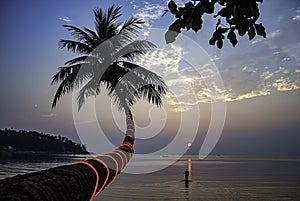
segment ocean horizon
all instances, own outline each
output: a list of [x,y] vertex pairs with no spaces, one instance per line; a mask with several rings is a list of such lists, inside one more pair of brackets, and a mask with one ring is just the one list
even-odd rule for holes
[[[126,169],[121,173],[112,185],[108,187],[98,196],[94,199],[95,201],[116,200],[128,201],[133,200],[236,200],[300,200],[300,156],[259,156],[237,155],[211,155],[202,160],[196,155],[186,155],[181,157],[173,163],[170,163],[180,156],[172,155],[149,155],[141,162],[137,154],[137,159],[134,158],[130,163],[131,168],[135,166],[149,168],[151,165],[156,167],[160,165],[165,168],[149,173],[143,173],[131,174],[127,173]],[[1,156],[0,163],[0,179],[17,175],[41,170],[71,163],[83,159],[88,156],[80,155],[27,155],[26,157],[17,155]],[[187,167],[188,159],[191,160],[192,168],[190,180],[187,184],[184,180],[184,172]]]

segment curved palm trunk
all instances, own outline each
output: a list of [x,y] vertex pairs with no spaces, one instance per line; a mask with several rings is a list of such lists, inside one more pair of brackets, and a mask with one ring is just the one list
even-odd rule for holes
[[12,200],[33,201],[31,200],[46,201],[89,201],[103,191],[105,187],[110,185],[115,180],[117,175],[123,170],[133,156],[134,150],[133,148],[135,128],[131,110],[126,110],[126,118],[127,130],[122,144],[116,149],[110,153],[99,155],[94,158],[89,158],[83,161],[76,162],[70,165],[62,166],[24,175],[18,175],[14,177],[1,180],[0,183],[0,200],[7,201]]

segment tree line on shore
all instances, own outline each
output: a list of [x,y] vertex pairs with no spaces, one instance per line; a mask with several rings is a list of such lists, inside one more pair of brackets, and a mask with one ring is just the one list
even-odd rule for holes
[[12,128],[5,128],[4,130],[0,129],[0,150],[5,151],[30,151],[37,152],[58,153],[62,153],[83,154],[87,154],[89,153],[86,148],[83,144],[76,143],[72,141],[66,137],[52,135],[41,132],[33,131],[19,130],[15,130]]

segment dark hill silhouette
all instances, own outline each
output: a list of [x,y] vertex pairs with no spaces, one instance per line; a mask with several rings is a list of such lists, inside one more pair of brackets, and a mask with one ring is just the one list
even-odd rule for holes
[[5,151],[31,151],[36,152],[59,153],[83,154],[89,154],[84,145],[76,143],[72,141],[66,137],[56,136],[48,134],[40,133],[36,131],[17,130],[4,128],[6,129],[2,130],[0,128],[0,150]]

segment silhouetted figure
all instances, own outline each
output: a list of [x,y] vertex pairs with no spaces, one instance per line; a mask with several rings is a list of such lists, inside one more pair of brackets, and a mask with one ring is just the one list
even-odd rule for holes
[[189,187],[189,181],[187,180],[185,180],[185,188],[188,189]]
[[188,182],[189,174],[189,172],[187,168],[184,173],[185,177],[185,181]]

